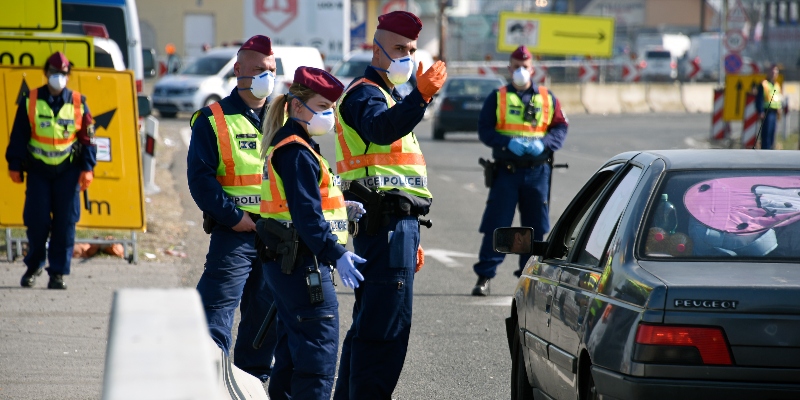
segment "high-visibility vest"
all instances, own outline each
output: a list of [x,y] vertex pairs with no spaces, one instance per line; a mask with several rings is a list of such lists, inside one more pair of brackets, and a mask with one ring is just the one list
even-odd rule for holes
[[73,144],[77,141],[76,133],[81,129],[84,110],[80,93],[72,90],[72,102],[64,104],[59,111],[58,115],[54,115],[52,108],[47,102],[38,98],[38,90],[31,90],[27,102],[28,116],[31,129],[31,136],[27,147],[33,157],[48,165],[59,165],[72,155]]
[[772,109],[776,110],[781,109],[782,103],[782,94],[780,86],[776,83],[773,83],[767,80],[762,81],[762,86],[764,90],[764,109]]
[[424,198],[433,198],[427,187],[427,173],[425,160],[413,131],[389,145],[379,145],[375,143],[366,144],[356,131],[345,122],[340,112],[341,105],[346,95],[354,88],[362,84],[371,85],[379,89],[384,96],[389,107],[393,107],[395,102],[391,95],[377,84],[365,78],[361,78],[349,86],[339,99],[337,103],[336,114],[336,159],[337,171],[346,187],[352,181],[357,180],[368,187],[380,190],[389,190],[396,188],[416,196]]
[[244,211],[255,213],[259,212],[262,175],[262,163],[260,157],[260,152],[262,133],[247,118],[240,114],[224,114],[221,104],[217,102],[209,106],[212,115],[208,117],[211,125],[216,135],[220,159],[216,173],[216,177],[226,195],[233,200],[238,208]]
[[346,244],[348,235],[347,226],[347,213],[343,195],[340,186],[340,179],[333,174],[327,161],[312,148],[307,142],[297,135],[291,135],[274,146],[270,146],[267,150],[267,158],[264,166],[266,170],[265,177],[261,185],[261,199],[260,208],[261,216],[265,218],[273,218],[279,221],[286,222],[292,221],[291,213],[286,198],[283,180],[275,171],[272,162],[272,154],[280,147],[293,143],[301,144],[310,150],[316,157],[319,163],[320,169],[319,189],[321,197],[321,205],[323,217],[329,223],[332,233],[337,236],[339,244]]
[[547,132],[548,127],[552,121],[554,113],[554,103],[547,89],[543,86],[538,86],[538,93],[533,96],[533,103],[535,110],[535,125],[531,122],[524,121],[524,111],[527,106],[516,93],[508,92],[507,87],[505,86],[498,90],[497,95],[496,125],[495,130],[499,133],[505,135],[519,137],[543,137]]

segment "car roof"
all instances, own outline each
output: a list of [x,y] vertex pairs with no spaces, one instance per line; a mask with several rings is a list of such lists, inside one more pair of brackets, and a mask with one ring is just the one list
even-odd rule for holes
[[682,149],[680,150],[652,150],[641,152],[632,152],[619,154],[616,158],[632,158],[647,154],[664,160],[667,169],[675,170],[680,169],[769,169],[800,168],[800,151],[786,151],[739,149]]
[[236,55],[239,49],[238,45],[233,47],[218,47],[210,49],[206,52],[201,55],[201,57],[206,56],[217,56],[232,57]]

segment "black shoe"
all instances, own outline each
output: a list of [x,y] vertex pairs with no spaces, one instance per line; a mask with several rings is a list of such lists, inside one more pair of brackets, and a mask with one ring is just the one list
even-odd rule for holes
[[28,267],[26,273],[22,277],[20,283],[22,287],[33,287],[35,283],[36,277],[42,274],[43,268],[41,267],[36,268]]
[[472,296],[488,296],[490,292],[490,287],[489,283],[491,278],[483,277],[484,276],[479,276],[476,284],[472,291]]
[[53,274],[52,276],[51,274],[48,284],[48,289],[66,289],[67,287],[64,281],[63,280],[63,275],[61,274]]

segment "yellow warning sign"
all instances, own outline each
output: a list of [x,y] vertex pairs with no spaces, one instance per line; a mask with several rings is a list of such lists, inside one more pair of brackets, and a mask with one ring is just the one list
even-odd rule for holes
[[[86,195],[81,197],[81,218],[77,227],[97,229],[146,230],[139,132],[138,127],[137,95],[133,72],[97,68],[93,69],[74,69],[69,79],[68,88],[78,91],[86,97],[86,102],[95,120],[96,138],[98,145],[98,161],[94,171],[95,178]],[[18,103],[26,98],[29,90],[35,90],[46,83],[42,68],[0,67],[0,92],[6,105],[0,111],[1,127],[6,127],[6,134],[0,134],[0,149],[6,151]],[[25,184],[14,184],[6,174],[0,174],[0,226],[23,226],[23,208],[25,196]],[[7,162],[4,157],[0,162],[0,170],[7,171]]]
[[61,0],[10,0],[3,2],[2,12],[0,14],[0,31],[11,31],[32,33],[35,32],[52,32],[59,33],[62,29]]
[[613,52],[614,32],[614,19],[609,17],[572,16],[551,14],[506,12],[499,12],[497,50],[503,52],[511,52],[521,45],[525,45],[533,54],[570,55],[588,55],[600,57],[611,57]]
[[60,51],[65,54],[75,67],[93,67],[95,55],[92,36],[42,35],[0,35],[0,65],[13,66],[31,66],[43,68],[47,58],[55,52]]
[[[742,75],[728,74],[726,77],[724,97],[724,102],[723,119],[726,121],[739,121],[743,120],[746,96],[749,93],[757,94],[758,88],[766,77],[765,74]],[[779,75],[777,80],[779,85],[783,86],[783,75]]]

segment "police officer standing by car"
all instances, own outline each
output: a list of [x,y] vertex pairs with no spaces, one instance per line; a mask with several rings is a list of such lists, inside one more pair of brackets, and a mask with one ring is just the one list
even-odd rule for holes
[[374,38],[372,62],[361,78],[354,80],[339,100],[336,148],[337,170],[341,177],[346,198],[365,202],[366,216],[359,221],[354,237],[354,252],[369,260],[359,268],[365,280],[355,291],[353,323],[344,340],[334,399],[389,399],[401,373],[408,345],[411,323],[414,274],[417,268],[420,237],[418,216],[428,214],[433,197],[428,189],[425,161],[412,129],[420,122],[433,95],[439,91],[447,77],[445,64],[440,61],[423,73],[421,66],[417,72],[417,88],[401,100],[395,87],[408,81],[414,69],[413,58],[422,22],[413,14],[401,10],[380,16]]
[[[352,288],[364,279],[353,264],[367,261],[344,248],[347,240],[348,212],[338,179],[320,153],[319,146],[312,138],[326,134],[333,128],[335,121],[333,106],[344,90],[343,84],[326,71],[310,67],[298,67],[288,93],[273,100],[263,129],[264,135],[262,146],[265,154],[264,175],[261,196],[261,214],[263,218],[257,225],[257,234],[266,246],[259,245],[258,252],[268,252],[272,248],[273,254],[263,254],[265,276],[277,308],[277,345],[275,351],[275,365],[270,377],[269,394],[272,399],[330,399],[335,375],[339,336],[338,302],[332,279],[332,265],[336,266],[345,286]],[[353,220],[363,207],[353,203]],[[280,245],[292,250],[279,252]],[[289,118],[282,127],[286,110]]]
[[29,249],[24,259],[27,269],[21,280],[21,287],[34,287],[36,276],[41,274],[46,258],[48,262],[49,289],[67,289],[62,277],[69,274],[75,235],[75,226],[80,218],[79,192],[87,189],[93,179],[93,169],[96,163],[96,153],[93,119],[84,97],[78,92],[66,88],[72,65],[63,53],[57,51],[47,59],[44,69],[48,84],[31,91],[25,100],[19,102],[6,154],[9,167],[9,175],[14,183],[23,183],[27,171],[27,182],[23,218],[27,231]]
[[232,343],[231,333],[236,307],[241,303],[241,320],[234,352],[234,363],[238,367],[265,382],[269,375],[275,341],[274,329],[270,332],[264,345],[256,351],[251,345],[272,302],[255,249],[255,221],[260,218],[259,211],[262,169],[260,155],[261,125],[266,113],[267,98],[273,90],[276,64],[269,37],[257,35],[250,38],[240,47],[234,69],[238,83],[229,96],[196,112],[191,118],[192,136],[187,159],[187,171],[190,193],[204,216],[203,228],[211,235],[204,271],[197,286],[204,307],[211,336],[225,354],[229,354]]
[[[471,295],[486,296],[490,292],[489,282],[496,274],[497,267],[504,260],[504,255],[493,251],[493,233],[496,228],[508,226],[512,223],[515,209],[519,203],[522,226],[533,227],[535,240],[542,240],[544,235],[549,229],[549,190],[553,153],[562,147],[566,137],[568,124],[557,99],[543,86],[537,86],[531,82],[532,66],[532,55],[525,46],[520,46],[511,54],[509,68],[512,78],[512,83],[495,91],[487,97],[479,117],[478,129],[480,141],[492,148],[494,163],[485,163],[490,191],[479,231],[484,234],[478,261],[473,268],[478,278]],[[516,276],[520,274],[530,255],[521,255]]]
[[773,65],[770,70],[767,79],[763,80],[757,90],[757,95],[755,100],[756,108],[760,114],[763,126],[761,140],[761,149],[773,149],[778,116],[782,109],[783,99],[781,87],[777,80],[779,76],[780,72],[778,65]]

